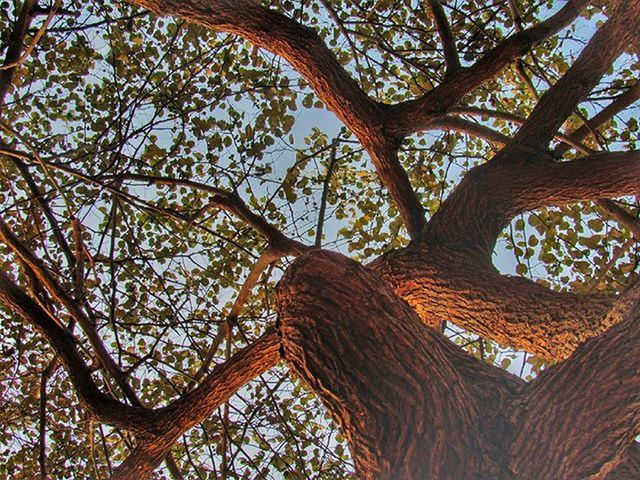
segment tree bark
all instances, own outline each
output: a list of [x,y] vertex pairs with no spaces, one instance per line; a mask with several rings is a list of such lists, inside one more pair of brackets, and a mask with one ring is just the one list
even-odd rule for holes
[[405,249],[389,253],[369,265],[375,271],[405,300],[412,306],[425,324],[437,329],[443,321],[447,321],[504,345],[529,352],[548,360],[563,360],[588,339],[605,331],[613,324],[606,314],[611,307],[614,296],[594,294],[589,295],[555,292],[522,277],[514,277],[500,274],[487,258],[477,256],[473,250],[456,249],[447,246],[416,243]]
[[528,385],[522,396],[515,405],[514,423],[520,426],[513,440],[511,453],[514,472],[521,478],[602,478],[614,470],[624,458],[625,453],[639,432],[640,404],[640,287],[639,283],[619,298],[608,316],[615,317],[617,324],[604,334],[592,339],[580,347],[567,361],[549,369]]
[[616,326],[581,346],[571,357],[529,383],[471,357],[433,330],[425,327],[413,310],[370,270],[335,253],[310,252],[295,262],[282,279],[277,294],[284,357],[294,371],[319,395],[341,426],[350,446],[359,478],[408,480],[425,479],[577,479],[628,478],[635,471],[637,454],[633,440],[638,431],[640,411],[640,357],[638,343],[640,336],[639,288],[635,288],[618,300],[609,314]]
[[312,252],[297,260],[279,284],[277,295],[284,357],[294,370],[323,400],[346,434],[356,466],[358,478],[385,480],[503,478],[511,478],[499,439],[507,436],[508,426],[503,406],[508,405],[521,382],[503,371],[473,359],[432,329],[426,328],[415,313],[376,275],[368,269],[336,253]]
[[123,463],[117,468],[112,476],[112,480],[146,479],[163,460],[179,437],[189,429],[210,416],[212,412],[252,379],[276,365],[280,359],[279,346],[279,339],[273,330],[270,330],[252,344],[235,354],[226,362],[215,367],[199,387],[165,407],[154,411],[158,422],[163,427],[161,432],[140,437],[138,444]]

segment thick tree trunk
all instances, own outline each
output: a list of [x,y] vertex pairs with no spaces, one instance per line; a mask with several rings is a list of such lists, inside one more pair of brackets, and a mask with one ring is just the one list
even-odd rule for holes
[[324,401],[348,439],[359,478],[406,480],[433,479],[568,479],[632,478],[637,469],[635,446],[630,450],[640,414],[640,364],[637,341],[640,331],[637,288],[621,299],[607,317],[616,327],[579,347],[571,357],[529,384],[509,374],[469,356],[421,321],[413,310],[369,269],[334,253],[316,251],[303,255],[288,271],[278,287],[278,306],[283,355],[293,369]]
[[504,372],[473,359],[421,322],[415,313],[379,277],[360,265],[338,254],[314,251],[295,263],[280,284],[278,298],[284,356],[291,366],[325,402],[347,436],[359,478],[384,480],[511,478],[504,459],[502,440],[509,437],[507,417],[501,406],[508,404],[521,383]]

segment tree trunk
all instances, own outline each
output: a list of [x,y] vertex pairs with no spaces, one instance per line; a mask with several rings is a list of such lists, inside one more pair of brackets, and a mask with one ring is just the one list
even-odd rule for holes
[[[471,357],[421,321],[417,314],[373,271],[335,253],[316,251],[304,255],[287,271],[278,288],[278,307],[283,356],[293,370],[323,400],[347,437],[359,478],[406,480],[431,479],[530,479],[635,478],[637,453],[628,449],[637,430],[640,392],[638,333],[637,290],[617,302],[607,321],[618,324],[606,333],[584,344],[568,359],[529,384],[508,373]],[[601,365],[601,359],[607,359],[607,368]]]

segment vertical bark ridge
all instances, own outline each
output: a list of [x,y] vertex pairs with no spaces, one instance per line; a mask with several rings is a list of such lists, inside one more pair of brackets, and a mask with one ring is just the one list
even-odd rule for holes
[[[321,397],[344,430],[354,457],[359,478],[367,479],[412,480],[423,478],[500,478],[505,474],[499,437],[509,431],[500,412],[502,402],[518,384],[506,374],[468,356],[433,330],[425,327],[414,312],[372,271],[338,254],[325,252],[311,252],[298,259],[285,275],[278,288],[277,295],[284,355],[294,371]],[[484,390],[479,396],[475,385],[481,383]],[[493,384],[496,388],[487,390],[486,386]]]

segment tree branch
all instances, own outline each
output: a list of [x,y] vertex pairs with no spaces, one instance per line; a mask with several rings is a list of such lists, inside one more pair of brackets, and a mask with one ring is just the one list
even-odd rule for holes
[[321,248],[322,244],[323,231],[327,201],[327,199],[330,183],[337,160],[337,150],[340,140],[340,134],[332,142],[327,170],[323,184],[323,187],[320,204],[318,215],[318,221],[316,231],[316,235],[314,244],[316,248]]
[[[635,84],[620,95],[581,127],[571,133],[569,137],[577,142],[581,141],[594,132],[603,124],[625,109],[640,98],[640,82],[636,82]],[[567,152],[572,145],[569,143],[565,142],[558,145],[554,150],[554,156],[559,158]]]
[[6,273],[0,271],[0,301],[8,308],[19,315],[26,321],[35,326],[46,338],[62,362],[77,393],[80,400],[94,418],[111,425],[121,428],[138,432],[146,432],[153,431],[152,425],[153,413],[146,409],[127,405],[113,399],[99,390],[92,378],[90,370],[77,350],[75,338],[67,331],[47,312],[18,287]]
[[33,273],[38,282],[49,292],[54,299],[68,311],[71,316],[81,327],[101,364],[122,390],[126,397],[130,399],[136,399],[135,393],[127,383],[123,372],[111,357],[97,331],[94,323],[70,295],[54,278],[48,271],[41,260],[22,242],[16,237],[4,220],[0,217],[0,240],[8,246],[14,253]]
[[601,200],[597,202],[599,207],[617,220],[630,230],[636,242],[640,242],[640,219],[639,219],[631,214],[624,208],[614,201],[610,200]]
[[225,320],[219,327],[219,329],[210,345],[202,363],[187,386],[187,390],[191,390],[196,383],[202,378],[209,368],[220,345],[223,339],[227,337],[228,330],[236,321],[244,307],[250,293],[267,267],[275,262],[282,257],[282,253],[273,248],[268,247],[260,256],[248,275],[238,293],[232,307]]
[[[609,316],[616,325],[604,334],[585,343],[565,362],[548,370],[529,385],[518,405],[517,422],[521,427],[517,429],[511,453],[516,477],[522,478],[521,472],[527,472],[528,478],[596,478],[611,471],[622,458],[625,450],[632,444],[640,425],[640,346],[640,311],[638,302],[640,298],[640,286],[636,285],[619,298]],[[555,428],[539,428],[540,418]],[[560,432],[571,432],[571,442]]]
[[544,94],[525,123],[514,136],[512,146],[517,149],[524,146],[536,149],[544,149],[564,122],[571,114],[582,99],[591,91],[617,58],[632,42],[634,38],[640,36],[640,27],[636,21],[640,14],[640,3],[621,1],[608,20],[594,35],[578,58],[563,77]]
[[15,64],[20,58],[23,47],[23,43],[29,29],[31,23],[35,17],[35,8],[37,4],[37,0],[25,0],[22,5],[21,9],[13,29],[10,34],[9,43],[3,65],[8,66],[15,65],[8,68],[4,68],[0,70],[0,114],[4,106],[4,100],[7,93],[13,82],[16,70]]
[[398,139],[389,134],[384,121],[384,108],[369,97],[339,63],[333,54],[314,31],[277,12],[266,8],[251,0],[130,0],[130,2],[148,8],[161,15],[173,15],[214,30],[237,34],[258,46],[286,59],[308,82],[319,98],[355,135],[370,154],[379,176],[394,200],[411,236],[416,238],[425,226],[424,211],[397,156]]
[[368,265],[386,281],[400,297],[409,303],[425,324],[435,329],[445,320],[500,344],[531,353],[548,360],[557,361],[565,359],[581,344],[589,338],[601,334],[611,327],[606,317],[614,298],[603,294],[584,295],[553,291],[525,278],[502,275],[492,266],[490,257],[478,257],[475,251],[457,247],[422,243],[387,254]]
[[399,137],[404,137],[412,133],[427,129],[435,119],[446,113],[465,95],[495,76],[517,57],[521,56],[529,52],[533,46],[545,39],[550,37],[572,23],[584,8],[591,2],[587,0],[570,0],[563,8],[543,22],[535,26],[517,33],[506,39],[485,55],[471,67],[464,68],[422,97],[391,106],[390,105],[387,120],[389,130]]
[[627,449],[619,463],[612,469],[608,475],[604,477],[604,480],[632,480],[640,477],[640,447],[637,442],[633,442]]
[[424,236],[424,241],[431,242],[472,246],[489,258],[499,234],[515,215],[541,207],[640,194],[640,151],[603,153],[565,162],[555,162],[539,158],[537,154],[501,153],[490,162],[472,169],[463,179],[432,218]]
[[[451,110],[449,117],[456,115],[470,115],[476,117],[489,117],[520,125],[524,124],[527,118],[508,112],[483,108],[469,107],[458,107]],[[572,134],[568,135],[557,133],[554,138],[562,142],[560,145],[568,147],[563,154],[571,147],[588,155],[596,153],[596,151],[583,145],[580,141],[583,137],[576,137]],[[485,129],[479,129],[472,133],[480,137],[506,146],[513,138],[508,136],[497,137],[501,134],[492,130],[485,133]],[[433,123],[436,127],[440,126],[440,118]],[[455,123],[449,127],[455,130]],[[558,157],[562,155],[553,155]]]
[[440,0],[426,0],[431,10],[438,33],[440,37],[444,53],[445,62],[447,69],[447,77],[452,75],[461,68],[460,62],[454,36],[453,35],[447,18]]
[[234,355],[226,362],[215,367],[199,387],[164,408],[157,410],[158,424],[166,427],[162,433],[143,438],[127,458],[115,471],[111,479],[117,480],[146,479],[162,461],[177,439],[186,431],[209,416],[213,410],[229,399],[235,392],[255,377],[276,365],[280,359],[279,346],[279,335],[273,330],[269,330],[255,342]]
[[451,130],[469,134],[476,137],[484,139],[492,143],[503,145],[509,142],[511,138],[482,124],[451,115],[446,115],[438,118],[432,125],[433,128]]
[[245,204],[237,193],[229,191],[191,180],[128,173],[116,176],[121,179],[135,180],[157,185],[185,186],[212,194],[209,198],[209,204],[207,208],[219,208],[232,214],[249,225],[266,238],[272,247],[280,250],[283,254],[298,255],[311,248],[297,241],[287,237],[275,227],[267,222],[264,218],[256,214]]

